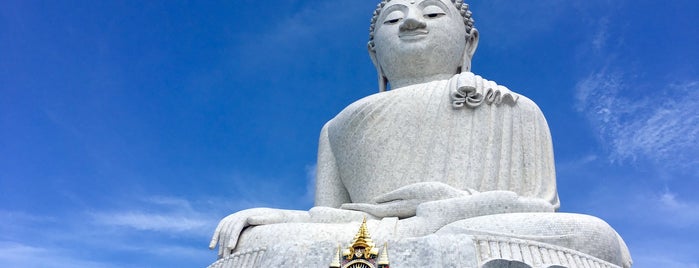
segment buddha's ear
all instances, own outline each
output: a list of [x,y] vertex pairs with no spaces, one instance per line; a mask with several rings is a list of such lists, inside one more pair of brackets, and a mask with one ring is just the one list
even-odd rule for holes
[[371,59],[377,71],[378,80],[379,88],[379,92],[383,92],[386,91],[388,82],[382,69],[378,62],[375,49],[374,48],[370,42],[368,45],[368,51]]
[[478,45],[479,39],[479,33],[476,28],[472,28],[468,34],[468,35],[462,61],[463,63],[461,68],[462,72],[471,72],[471,61],[474,55]]

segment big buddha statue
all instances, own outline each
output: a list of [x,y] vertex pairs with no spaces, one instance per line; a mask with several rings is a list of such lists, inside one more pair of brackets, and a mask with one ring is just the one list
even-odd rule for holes
[[366,218],[376,241],[388,242],[393,267],[535,267],[631,267],[631,258],[623,240],[607,223],[593,216],[556,212],[560,205],[557,192],[552,143],[549,129],[543,114],[533,101],[500,85],[470,72],[479,37],[469,6],[460,0],[383,0],[372,15],[368,51],[377,71],[378,93],[354,102],[325,124],[320,133],[317,168],[315,207],[307,211],[256,208],[240,211],[224,218],[215,231],[209,248],[218,246],[219,258],[211,267],[281,267],[288,265],[307,267],[324,267],[337,245],[348,241],[361,221]]

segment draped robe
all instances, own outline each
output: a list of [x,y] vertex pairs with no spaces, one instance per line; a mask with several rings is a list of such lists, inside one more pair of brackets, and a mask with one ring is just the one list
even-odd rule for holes
[[[367,203],[374,197],[410,184],[429,181],[438,181],[463,190],[471,189],[479,191],[505,190],[515,192],[521,196],[545,199],[557,208],[559,204],[556,188],[552,141],[547,123],[540,109],[530,100],[471,73],[462,73],[450,79],[409,86],[368,96],[351,104],[326,124],[321,132],[316,193],[316,205],[336,207],[343,203]],[[480,102],[472,103],[461,101],[459,106],[458,97],[464,88],[470,89],[482,97]]]
[[[559,203],[556,187],[551,136],[542,112],[532,101],[471,73],[462,73],[450,79],[419,84],[372,95],[351,104],[323,127],[320,138],[316,190],[316,207],[338,207],[344,203],[369,203],[375,197],[404,186],[422,182],[438,181],[459,189],[484,192],[498,190],[512,191],[523,197],[545,200],[557,208]],[[550,251],[549,245],[573,249],[565,252],[578,256],[590,255],[623,267],[630,267],[631,261],[626,245],[606,222],[590,216],[564,213],[501,213],[457,220],[430,234],[415,237],[398,232],[400,222],[409,221],[392,217],[367,221],[378,241],[393,241],[391,248],[402,252],[412,252],[425,245],[467,250],[444,262],[446,266],[475,267],[476,257],[472,243],[479,243],[477,249],[484,247],[478,240],[482,236],[525,241],[528,251],[532,243],[544,242],[536,250]],[[243,230],[233,255],[221,259],[209,267],[276,267],[288,260],[303,260],[316,265],[326,260],[317,262],[309,256],[325,249],[332,250],[357,228],[349,219],[345,222],[329,213],[330,221],[325,219],[254,226]],[[436,254],[435,261],[445,259]]]

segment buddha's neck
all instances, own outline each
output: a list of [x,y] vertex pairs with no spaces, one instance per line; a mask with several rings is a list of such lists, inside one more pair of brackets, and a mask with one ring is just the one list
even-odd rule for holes
[[396,89],[413,85],[425,83],[434,81],[450,79],[454,74],[437,74],[435,75],[426,76],[420,77],[410,77],[392,80],[389,80],[390,82],[391,89]]

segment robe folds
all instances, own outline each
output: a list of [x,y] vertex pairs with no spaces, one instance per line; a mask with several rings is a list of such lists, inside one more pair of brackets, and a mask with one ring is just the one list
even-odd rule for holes
[[[319,183],[330,180],[340,181],[350,200],[343,200],[356,203],[369,202],[374,197],[410,184],[429,181],[438,181],[463,190],[471,189],[477,191],[508,190],[523,196],[544,199],[558,208],[559,202],[557,193],[552,143],[548,125],[540,109],[530,100],[471,73],[461,73],[450,79],[409,86],[368,96],[351,104],[325,125],[321,135],[321,147],[318,151],[327,150],[332,154],[332,166],[320,162],[327,157],[319,157]],[[336,176],[334,180],[320,176]],[[329,168],[334,171],[322,171]]]

